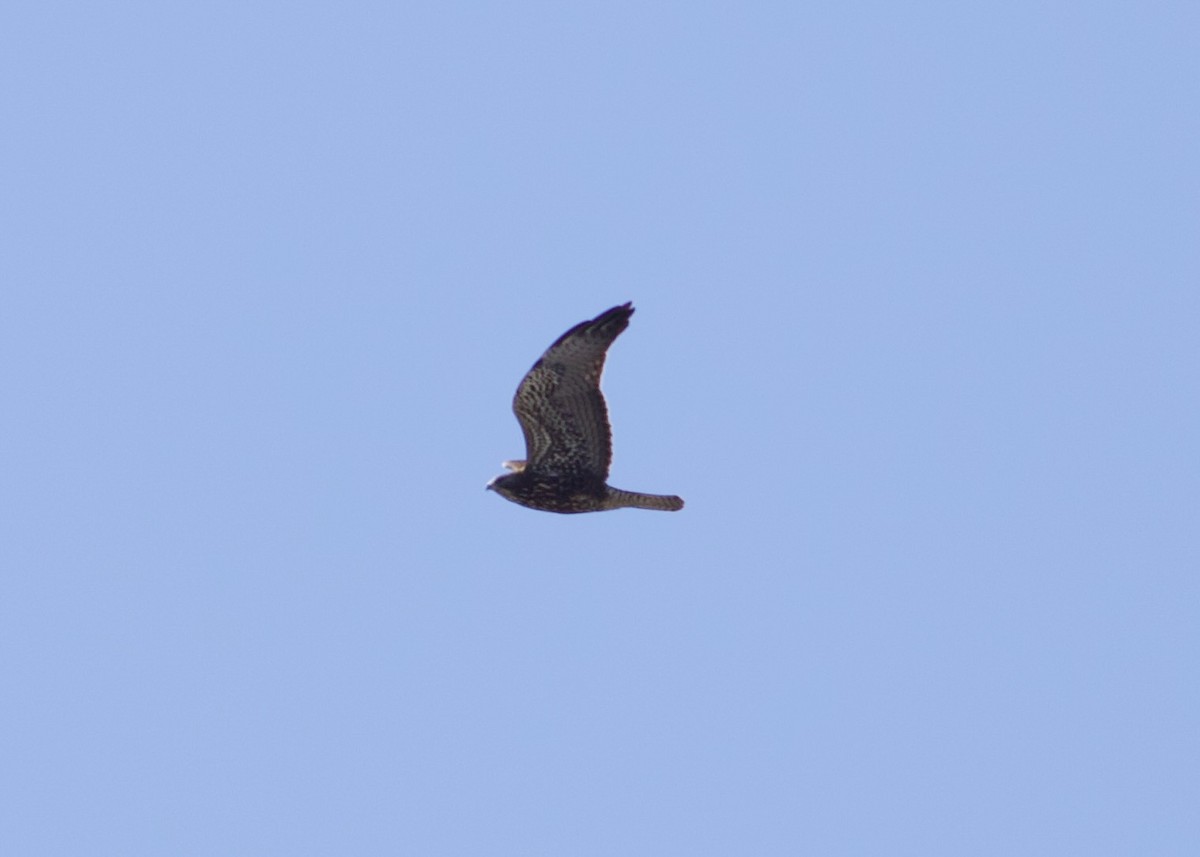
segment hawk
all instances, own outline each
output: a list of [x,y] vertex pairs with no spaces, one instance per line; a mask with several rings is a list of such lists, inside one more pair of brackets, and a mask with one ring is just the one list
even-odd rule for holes
[[628,324],[634,310],[630,302],[576,325],[556,340],[526,374],[514,397],[513,410],[524,432],[527,460],[503,462],[510,472],[496,477],[486,487],[511,501],[533,509],[561,513],[580,513],[629,507],[673,511],[684,508],[680,497],[637,493],[614,488],[606,484],[612,457],[611,433],[606,404],[599,385],[607,350]]

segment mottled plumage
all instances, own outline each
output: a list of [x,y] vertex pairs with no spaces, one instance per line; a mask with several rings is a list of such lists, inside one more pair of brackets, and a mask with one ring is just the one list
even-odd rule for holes
[[576,513],[629,507],[676,511],[685,505],[679,497],[643,494],[612,488],[606,484],[612,457],[611,432],[605,401],[599,387],[607,349],[627,326],[634,310],[629,302],[573,327],[552,344],[521,381],[512,406],[525,435],[527,460],[503,463],[512,472],[497,477],[486,486],[512,501],[534,509],[563,513]]

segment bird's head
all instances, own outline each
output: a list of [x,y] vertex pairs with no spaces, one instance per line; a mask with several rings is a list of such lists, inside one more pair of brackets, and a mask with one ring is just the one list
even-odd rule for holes
[[493,479],[485,486],[485,490],[493,490],[499,493],[503,496],[510,496],[511,492],[505,491],[505,485],[524,471],[527,462],[523,460],[510,460],[502,462],[502,466],[511,472],[497,476]]
[[515,483],[521,481],[521,474],[518,472],[513,472],[502,474],[497,476],[487,483],[484,489],[494,491],[504,497],[511,499],[514,493]]

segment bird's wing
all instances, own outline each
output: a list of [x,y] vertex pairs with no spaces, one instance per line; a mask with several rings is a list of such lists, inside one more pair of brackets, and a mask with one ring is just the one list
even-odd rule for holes
[[521,381],[514,398],[513,409],[524,431],[529,469],[550,472],[584,474],[606,480],[611,462],[611,432],[605,401],[599,387],[607,349],[627,326],[634,310],[629,302],[571,328],[552,344]]

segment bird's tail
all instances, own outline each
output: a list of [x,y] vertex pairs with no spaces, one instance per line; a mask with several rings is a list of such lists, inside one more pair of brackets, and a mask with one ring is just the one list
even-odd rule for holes
[[605,506],[609,509],[626,508],[636,508],[666,511],[678,511],[684,507],[684,502],[680,497],[671,495],[656,495],[626,491],[620,489],[610,488],[606,500]]

